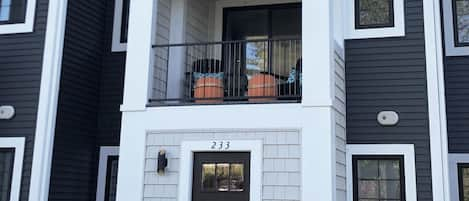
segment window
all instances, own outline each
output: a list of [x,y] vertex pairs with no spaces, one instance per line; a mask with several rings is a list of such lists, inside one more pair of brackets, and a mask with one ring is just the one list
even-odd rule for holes
[[454,0],[453,7],[453,11],[455,31],[454,30],[455,38],[455,42],[456,46],[469,46],[469,0]]
[[28,32],[32,32],[33,30],[34,16],[36,0],[0,0],[0,34],[23,33]]
[[12,148],[0,148],[0,201],[8,201],[10,198],[11,184],[13,172],[15,150]]
[[202,191],[207,192],[240,192],[244,191],[244,164],[240,163],[203,163],[202,166],[202,176],[201,185]]
[[469,164],[458,164],[458,173],[459,195],[460,201],[469,201]]
[[354,201],[401,201],[405,200],[403,156],[353,156],[353,165]]
[[112,50],[114,52],[121,52],[126,51],[126,45],[128,37],[128,28],[129,18],[130,0],[115,0],[114,21],[113,27]]
[[346,161],[347,189],[347,201],[417,201],[414,145],[410,144],[355,144],[351,145],[347,145]]
[[19,201],[21,183],[23,159],[24,154],[25,138],[0,138],[0,201]]
[[355,25],[357,29],[368,28],[394,27],[394,17],[393,4],[393,0],[356,0],[355,3],[355,19],[356,23]]
[[118,164],[119,160],[119,147],[101,147],[100,154],[98,174],[98,183],[97,188],[96,201],[116,201],[117,185]]
[[446,52],[447,56],[462,56],[469,55],[469,0],[443,0],[444,27],[445,33],[445,40]]
[[405,23],[404,0],[350,0],[346,2],[347,17],[345,23],[346,39],[375,38],[394,37],[405,36]]

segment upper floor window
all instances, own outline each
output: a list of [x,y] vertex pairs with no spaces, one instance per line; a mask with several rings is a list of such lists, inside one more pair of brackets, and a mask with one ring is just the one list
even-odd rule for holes
[[458,163],[458,173],[459,195],[459,199],[460,201],[464,201],[469,200],[469,164],[464,164],[460,163],[459,165]]
[[445,32],[446,52],[447,56],[458,56],[469,55],[469,0],[444,0],[443,8],[444,10],[444,28]]
[[8,24],[19,23],[23,23],[25,19],[25,4],[26,4],[25,0],[0,0],[0,24]]
[[346,37],[348,39],[373,38],[405,36],[405,23],[404,0],[351,0],[346,3],[347,14],[345,23]]
[[19,33],[32,32],[33,30],[34,16],[36,0],[0,0],[0,34],[6,34]]
[[355,17],[356,23],[355,25],[357,29],[373,28],[390,27],[394,27],[394,23],[393,0],[356,0]]
[[128,26],[129,18],[130,0],[115,0],[114,21],[113,26],[112,49],[113,52],[121,52],[126,51],[127,42],[128,36]]
[[10,198],[11,185],[11,181],[13,173],[13,169],[15,150],[11,148],[0,148],[0,201],[8,201]]
[[24,148],[25,138],[9,138],[5,137],[0,139],[0,201],[19,201],[22,173],[22,169],[24,152]]

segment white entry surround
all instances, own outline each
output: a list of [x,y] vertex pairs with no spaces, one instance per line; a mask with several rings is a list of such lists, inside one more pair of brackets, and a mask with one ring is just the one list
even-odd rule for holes
[[[342,0],[330,1],[303,1],[303,23],[303,67],[303,88],[302,103],[292,104],[260,104],[162,107],[147,107],[147,103],[152,87],[152,71],[154,51],[151,47],[155,39],[156,26],[152,26],[157,19],[157,1],[131,1],[130,10],[130,22],[126,65],[122,122],[117,195],[117,200],[156,201],[186,201],[190,196],[190,188],[191,160],[181,160],[190,156],[191,152],[202,148],[193,145],[201,141],[206,142],[216,140],[238,142],[245,144],[237,149],[254,152],[253,157],[261,157],[262,164],[253,166],[260,174],[252,175],[254,179],[261,176],[260,183],[255,181],[251,201],[267,201],[278,200],[307,201],[312,200],[345,201],[346,188],[345,181],[345,91],[343,59],[343,36],[334,31],[334,23],[341,14],[336,14],[333,5],[341,5]],[[169,164],[165,176],[156,175],[156,162],[157,152],[161,149],[166,149]],[[296,176],[302,179],[289,181]],[[182,1],[172,0],[174,4]],[[278,181],[284,185],[275,185]],[[240,3],[248,2],[235,0]]]

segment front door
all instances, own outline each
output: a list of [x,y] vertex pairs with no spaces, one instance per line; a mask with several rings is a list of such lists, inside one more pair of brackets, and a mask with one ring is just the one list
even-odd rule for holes
[[249,201],[250,182],[250,153],[244,152],[201,152],[199,153],[194,153],[193,183],[192,192],[192,201]]

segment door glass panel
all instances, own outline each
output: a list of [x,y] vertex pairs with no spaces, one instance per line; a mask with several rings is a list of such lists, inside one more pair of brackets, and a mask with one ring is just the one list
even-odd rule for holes
[[[254,74],[261,72],[266,72],[268,67],[267,66],[268,46],[267,42],[263,41],[261,42],[247,42],[246,45],[246,67],[248,79]],[[249,37],[246,39],[250,40],[267,39],[266,37],[265,37],[260,36],[258,37]]]
[[244,190],[244,164],[231,164],[230,175],[231,176],[230,181],[230,191],[235,192],[239,192]]
[[215,164],[203,164],[202,167],[202,190],[205,191],[216,191],[216,183],[215,168]]
[[218,191],[220,192],[229,191],[229,174],[230,164],[226,163],[221,163],[216,165],[217,184]]

